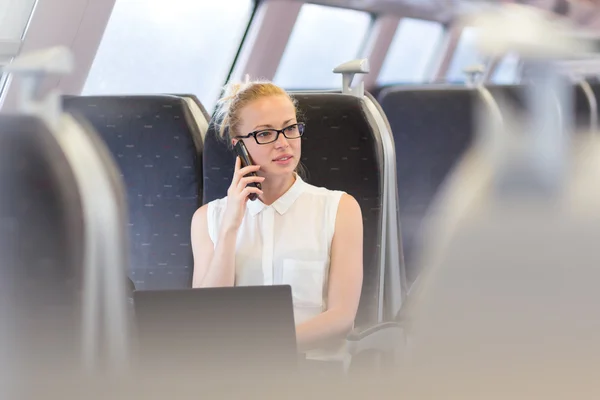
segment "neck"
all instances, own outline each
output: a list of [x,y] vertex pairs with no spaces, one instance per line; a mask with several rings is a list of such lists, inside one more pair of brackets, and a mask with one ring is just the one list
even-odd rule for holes
[[266,205],[270,205],[274,202],[286,192],[294,183],[296,179],[295,173],[290,175],[280,176],[267,176],[262,185],[262,189],[263,193],[260,197],[260,200]]

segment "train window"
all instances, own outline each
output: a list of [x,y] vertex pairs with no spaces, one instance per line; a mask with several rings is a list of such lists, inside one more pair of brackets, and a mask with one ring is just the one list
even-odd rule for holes
[[371,24],[371,17],[368,13],[352,10],[324,6],[313,4],[303,4],[274,78],[274,82],[283,87],[290,89],[327,89],[341,87],[341,76],[332,73],[333,68],[342,63],[358,57],[364,40]]
[[442,25],[436,22],[404,18],[400,23],[397,29],[383,64],[377,82],[381,85],[406,82],[411,83],[417,83],[427,81],[431,62],[439,44],[444,35],[444,29]]
[[466,78],[463,70],[468,67],[477,64],[482,64],[486,63],[486,58],[479,54],[475,46],[477,35],[476,28],[470,27],[465,27],[462,33],[454,54],[450,67],[446,76],[447,81],[460,83],[465,82]]
[[183,93],[195,94],[210,113],[213,109],[234,59],[252,12],[253,0],[232,0],[210,1],[188,0],[117,0],[83,90],[83,94],[128,94]]
[[513,84],[518,80],[520,60],[517,54],[509,53],[503,57],[503,58],[498,64],[491,78],[493,83],[502,84]]
[[0,40],[21,40],[24,34],[35,5],[36,0],[4,0],[0,2]]

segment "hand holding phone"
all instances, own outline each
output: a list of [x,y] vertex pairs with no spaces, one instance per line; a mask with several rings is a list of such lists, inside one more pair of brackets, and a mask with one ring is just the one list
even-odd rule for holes
[[[234,148],[241,161],[241,166],[242,168],[254,165],[245,145],[241,139],[235,144]],[[262,190],[261,182],[250,182],[245,186],[251,186]],[[249,199],[253,201],[258,198],[258,193],[250,193],[248,196]],[[257,177],[258,176],[256,172],[251,172],[244,176],[253,176]]]
[[255,174],[261,167],[257,165],[250,165],[242,168],[242,159],[239,155],[236,159],[233,178],[227,192],[227,207],[222,222],[222,229],[229,232],[237,230],[242,222],[246,209],[246,205],[249,198],[256,199],[262,192],[260,183],[266,179]]

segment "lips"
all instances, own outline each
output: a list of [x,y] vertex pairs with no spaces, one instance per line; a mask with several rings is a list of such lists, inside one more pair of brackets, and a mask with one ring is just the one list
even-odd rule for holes
[[284,154],[286,155],[282,155],[274,159],[273,161],[286,161],[292,158],[293,156],[289,154]]

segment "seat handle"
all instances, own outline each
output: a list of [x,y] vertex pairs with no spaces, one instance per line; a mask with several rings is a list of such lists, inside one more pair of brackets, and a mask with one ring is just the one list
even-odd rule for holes
[[351,89],[351,84],[355,74],[359,73],[362,74],[370,73],[370,66],[367,58],[362,59],[357,59],[346,62],[333,69],[333,73],[342,74],[342,93],[353,95],[360,98],[364,97],[364,82],[361,81],[357,87]]

